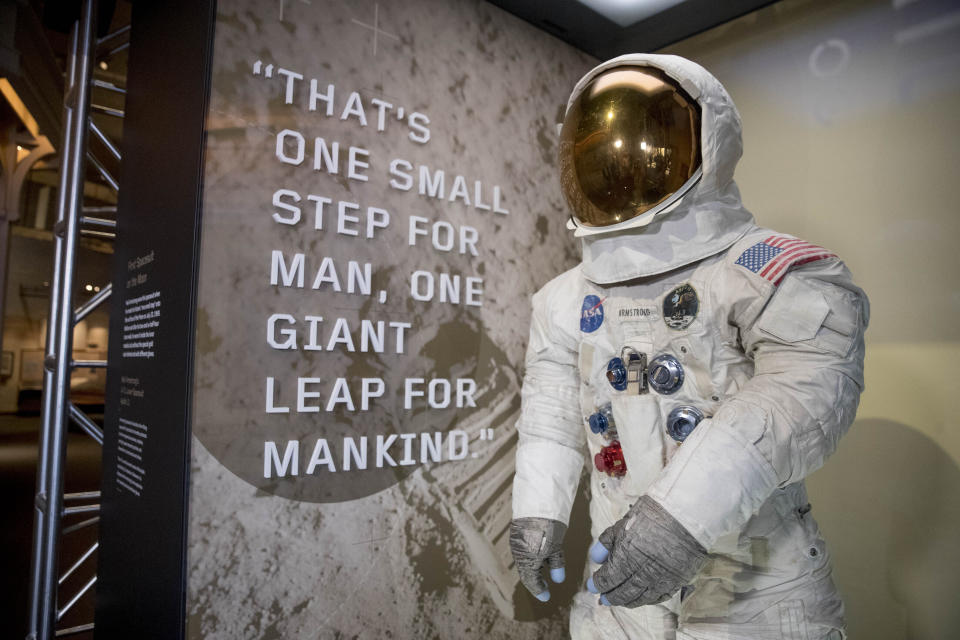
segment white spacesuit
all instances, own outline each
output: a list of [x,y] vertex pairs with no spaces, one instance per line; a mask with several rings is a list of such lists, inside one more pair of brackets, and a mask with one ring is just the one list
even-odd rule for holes
[[816,245],[759,227],[742,204],[732,175],[742,150],[740,116],[722,85],[699,65],[675,56],[627,55],[602,64],[584,77],[573,91],[561,137],[561,178],[583,252],[583,262],[550,282],[534,296],[513,495],[511,545],[523,583],[542,601],[550,597],[540,567],[549,567],[554,581],[563,579],[561,542],[589,450],[592,534],[604,544],[591,550],[589,590],[576,596],[570,622],[572,638],[816,640],[845,637],[842,602],[832,581],[829,555],[810,511],[803,479],[822,465],[852,422],[863,385],[863,334],[869,314],[868,301],[838,257]]

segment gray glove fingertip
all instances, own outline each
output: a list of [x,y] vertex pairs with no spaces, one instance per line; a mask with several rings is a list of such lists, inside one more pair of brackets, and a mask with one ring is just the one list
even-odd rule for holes
[[609,527],[602,532],[598,538],[599,543],[608,550],[613,548],[618,530],[617,524],[616,524]]
[[533,596],[543,601],[547,601],[541,597],[545,593],[549,593],[548,585],[539,572],[529,572],[525,571],[520,574],[521,583]]
[[612,564],[606,563],[600,566],[592,575],[593,584],[600,593],[604,593],[614,588],[616,585],[610,576]]
[[565,562],[562,550],[558,550],[546,558],[547,566],[551,569],[560,569],[565,567]]
[[546,564],[549,569],[550,580],[555,583],[562,583],[565,579],[565,562],[562,550],[558,549],[546,558]]
[[601,564],[606,561],[609,555],[609,549],[601,542],[599,541],[594,543],[589,550],[589,556],[591,561],[597,564]]

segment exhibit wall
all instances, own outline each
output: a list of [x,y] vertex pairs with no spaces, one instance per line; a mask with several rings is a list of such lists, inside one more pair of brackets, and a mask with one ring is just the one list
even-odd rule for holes
[[221,0],[217,8],[206,141],[196,343],[188,553],[188,637],[213,639],[303,637],[563,637],[589,542],[585,503],[577,503],[570,534],[571,578],[548,605],[534,606],[513,572],[507,539],[520,387],[532,292],[579,260],[578,248],[566,230],[555,159],[558,123],[570,86],[597,61],[493,6],[477,1],[416,0],[400,3]]
[[[3,358],[0,369],[0,413],[19,413],[28,415],[33,412],[39,412],[43,373],[44,340],[48,308],[49,282],[51,278],[52,252],[41,230],[16,228],[10,240],[10,267],[6,289],[3,329]],[[108,315],[102,310],[96,310],[75,326],[73,340],[75,360],[90,360],[106,358]],[[109,273],[109,256],[97,242],[85,242],[79,247],[81,263],[77,275],[79,300],[84,301],[94,294],[92,283],[106,281]],[[88,369],[77,373],[71,380],[71,399],[75,404],[102,407],[104,400],[105,371]]]
[[729,90],[744,119],[744,156],[735,174],[746,204],[762,224],[825,246],[843,257],[870,298],[872,311],[867,335],[866,387],[855,423],[834,457],[808,480],[813,508],[835,559],[835,575],[845,599],[851,637],[876,640],[954,638],[960,618],[955,602],[960,583],[960,431],[960,255],[955,246],[960,230],[956,190],[960,153],[960,41],[957,37],[960,15],[956,2],[855,0],[840,3],[805,0],[786,0],[667,48],[666,52],[692,58],[711,70]]

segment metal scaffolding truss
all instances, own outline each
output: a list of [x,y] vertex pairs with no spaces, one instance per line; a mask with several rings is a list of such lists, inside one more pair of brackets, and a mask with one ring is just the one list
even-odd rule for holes
[[[36,489],[34,535],[31,564],[30,619],[28,640],[48,640],[93,630],[93,623],[58,629],[58,623],[96,583],[95,567],[85,566],[97,550],[98,542],[89,547],[61,574],[58,557],[61,537],[98,523],[100,491],[63,494],[68,424],[70,420],[102,446],[104,437],[102,428],[70,401],[70,376],[76,368],[106,367],[106,360],[72,360],[74,326],[110,297],[112,288],[108,282],[86,303],[74,309],[73,296],[79,236],[115,237],[115,207],[84,207],[83,190],[88,161],[115,192],[119,183],[88,149],[88,132],[119,162],[120,150],[91,119],[91,110],[122,118],[123,111],[90,105],[92,86],[124,94],[123,88],[91,78],[95,62],[128,46],[117,41],[130,30],[128,26],[96,40],[97,0],[84,0],[80,17],[71,30],[65,78],[63,130],[56,223],[54,227],[54,262],[44,363],[43,402]],[[84,570],[92,575],[77,592],[59,599],[59,588],[69,577]]]

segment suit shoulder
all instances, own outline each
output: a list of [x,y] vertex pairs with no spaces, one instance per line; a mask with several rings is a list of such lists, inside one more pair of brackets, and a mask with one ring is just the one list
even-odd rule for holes
[[579,265],[553,278],[534,294],[532,300],[532,323],[553,340],[564,345],[568,349],[575,350],[579,335],[576,330],[579,325],[581,298],[583,294],[583,280]]
[[723,262],[726,270],[737,279],[745,279],[760,285],[779,286],[788,272],[796,269],[814,267],[821,269],[843,269],[842,260],[831,250],[791,235],[757,227],[728,249]]
[[533,298],[536,305],[540,300],[547,304],[559,297],[563,297],[573,295],[580,291],[582,280],[581,265],[578,265],[555,277],[548,282],[535,292]]

